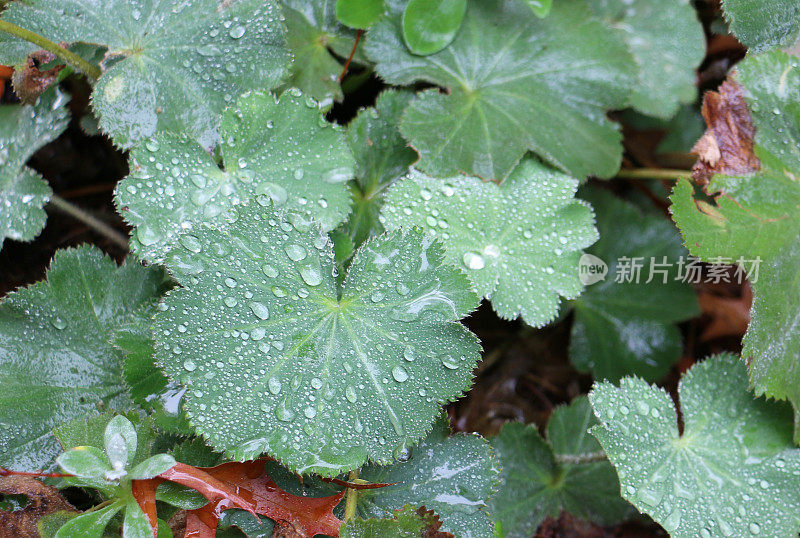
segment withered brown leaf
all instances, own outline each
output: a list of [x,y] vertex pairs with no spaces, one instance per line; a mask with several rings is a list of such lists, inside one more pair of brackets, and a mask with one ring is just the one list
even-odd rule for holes
[[58,511],[76,512],[75,508],[62,496],[56,488],[44,484],[38,480],[25,476],[0,476],[0,495],[22,495],[28,498],[28,504],[21,509],[9,512],[0,510],[0,538],[38,538],[39,534],[37,526],[39,519],[48,514]]

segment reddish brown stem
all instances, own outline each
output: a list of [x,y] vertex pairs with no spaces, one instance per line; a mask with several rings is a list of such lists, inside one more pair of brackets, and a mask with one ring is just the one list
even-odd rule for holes
[[339,77],[339,83],[341,83],[345,76],[348,70],[355,53],[361,37],[363,33],[363,30],[359,29],[356,34],[355,42],[349,55],[345,63],[342,71]]
[[56,473],[34,472],[29,472],[13,471],[4,467],[0,467],[0,476],[25,476],[41,478],[58,478],[71,477],[75,475],[69,474]]

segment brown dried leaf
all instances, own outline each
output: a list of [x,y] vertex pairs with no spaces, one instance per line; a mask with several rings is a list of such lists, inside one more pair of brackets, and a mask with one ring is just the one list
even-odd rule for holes
[[25,495],[28,499],[28,504],[22,509],[10,512],[0,511],[0,538],[39,538],[37,524],[40,518],[53,512],[62,511],[77,512],[73,506],[63,498],[56,488],[48,486],[33,478],[24,476],[0,476],[0,495]]
[[753,151],[755,130],[745,100],[742,86],[729,79],[721,85],[718,92],[709,92],[705,94],[702,110],[708,129],[692,150],[699,158],[693,169],[692,176],[699,185],[706,186],[714,174],[740,175],[747,174],[760,169],[760,163]]
[[40,50],[30,54],[27,59],[26,63],[23,67],[15,69],[11,78],[13,86],[15,92],[23,103],[31,104],[35,103],[38,97],[51,85],[55,82],[60,72],[66,66],[62,65],[57,65],[50,69],[42,71],[38,66],[47,64],[55,60],[56,56],[52,53],[44,50]]
[[431,510],[426,510],[426,506],[421,506],[416,511],[421,517],[427,526],[422,532],[421,537],[424,538],[453,538],[453,534],[438,530],[442,527],[442,522],[437,514]]
[[752,293],[749,285],[744,285],[741,297],[728,297],[708,291],[701,290],[698,297],[702,312],[712,320],[703,330],[700,337],[700,341],[705,342],[722,337],[731,336],[741,338],[746,332],[750,319],[750,310],[752,303]]

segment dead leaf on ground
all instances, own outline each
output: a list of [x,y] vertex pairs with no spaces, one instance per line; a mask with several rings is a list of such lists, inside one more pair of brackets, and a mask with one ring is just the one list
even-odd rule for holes
[[186,537],[199,538],[214,538],[223,510],[237,508],[265,516],[279,522],[291,522],[296,536],[311,537],[316,534],[338,536],[341,521],[333,515],[333,510],[339,503],[344,495],[344,491],[332,496],[315,498],[294,495],[280,489],[265,471],[266,459],[252,461],[226,463],[210,468],[199,468],[180,463],[153,480],[134,480],[134,495],[139,505],[152,522],[151,510],[155,508],[155,489],[160,481],[167,480],[195,489],[210,501],[200,509],[185,511],[185,521],[176,521],[175,526],[184,526]]
[[731,336],[741,338],[746,332],[750,319],[750,310],[752,302],[752,292],[749,285],[744,285],[740,297],[721,295],[712,291],[701,290],[698,296],[700,307],[704,314],[709,317],[711,321],[703,330],[700,336],[700,341],[705,342],[719,338]]
[[10,512],[0,511],[0,538],[39,538],[37,524],[40,518],[51,513],[58,511],[76,512],[75,508],[61,496],[56,488],[48,486],[33,478],[22,476],[0,476],[0,495],[19,495],[27,497],[28,503],[22,509]]
[[700,158],[693,168],[692,176],[699,185],[706,186],[714,174],[738,175],[747,174],[760,169],[760,162],[753,152],[755,130],[744,96],[744,90],[739,84],[729,79],[722,84],[717,92],[706,92],[703,103],[702,113],[708,127],[704,135],[694,146],[691,152]]

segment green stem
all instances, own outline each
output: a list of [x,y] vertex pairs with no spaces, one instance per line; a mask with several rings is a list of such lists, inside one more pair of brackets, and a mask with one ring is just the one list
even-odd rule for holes
[[[348,487],[346,494],[346,500],[344,516],[344,521],[349,521],[355,516],[357,504],[358,494],[357,490]],[[350,472],[348,479],[349,482],[355,482],[358,478],[358,469]]]
[[556,461],[561,464],[577,465],[605,461],[608,459],[606,454],[603,451],[599,452],[586,453],[577,455],[563,454],[556,454]]
[[616,177],[623,179],[660,179],[673,180],[681,178],[691,178],[692,171],[688,170],[651,168],[641,168],[637,169],[624,169],[619,171]]
[[95,81],[101,76],[102,72],[99,67],[90,63],[79,56],[54,42],[40,35],[6,21],[0,20],[0,30],[30,42],[52,53],[64,61],[90,78]]
[[124,249],[128,249],[128,243],[125,236],[110,226],[89,214],[85,211],[57,195],[54,194],[50,197],[49,204],[60,211],[73,217],[82,222],[100,234],[106,237],[113,242]]

